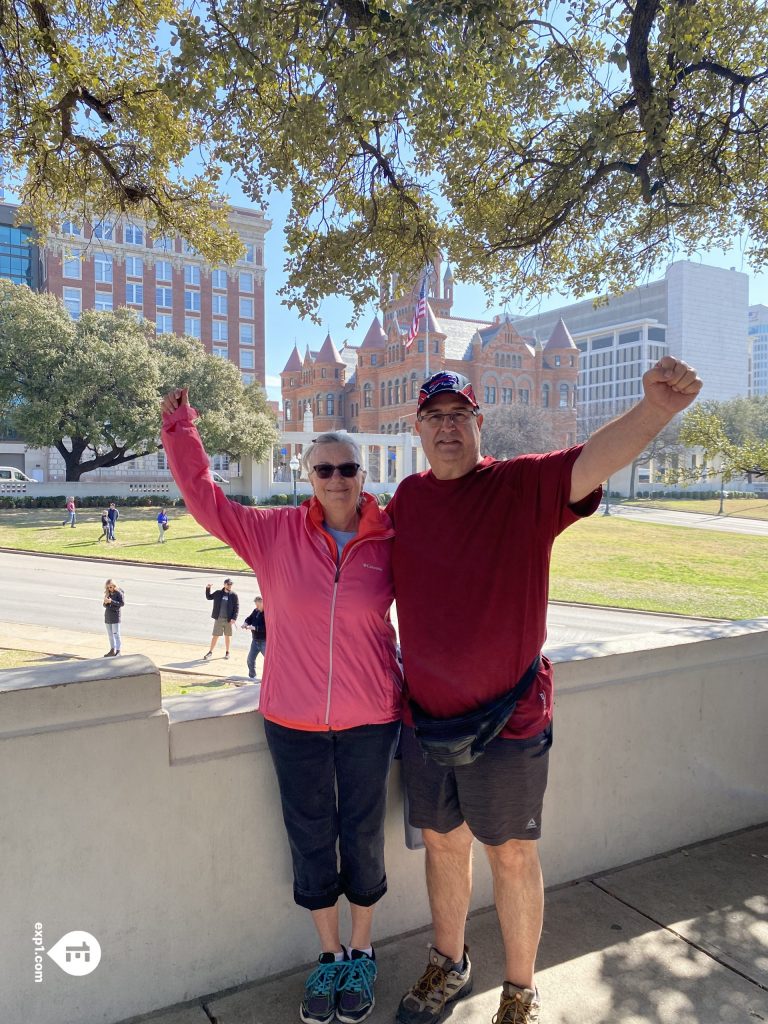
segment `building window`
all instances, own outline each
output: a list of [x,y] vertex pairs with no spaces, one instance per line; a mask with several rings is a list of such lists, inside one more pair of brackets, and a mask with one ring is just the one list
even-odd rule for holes
[[254,303],[252,299],[240,298],[239,303],[239,314],[241,319],[253,319],[254,313]]
[[363,404],[364,408],[372,408],[372,394],[373,388],[371,383],[365,383],[363,390]]
[[168,314],[159,314],[156,318],[156,334],[173,333],[172,315]]
[[81,236],[81,226],[72,220],[65,220],[62,224],[62,232],[64,235],[77,236]]
[[489,405],[496,404],[496,386],[485,386],[484,391],[484,402]]
[[227,296],[226,294],[213,293],[212,298],[212,313],[216,315],[222,315],[226,316],[228,311]]
[[569,403],[569,392],[568,385],[562,382],[559,387],[559,408],[567,408]]
[[211,271],[212,288],[220,290],[227,290],[227,272],[223,269],[215,269]]
[[81,289],[77,288],[71,288],[65,287],[63,290],[63,302],[65,307],[73,319],[78,319],[81,314],[82,308],[82,296]]
[[417,349],[419,353],[425,353],[425,342],[423,338],[417,340]]
[[157,460],[157,469],[163,471],[167,470],[167,465],[165,452],[159,451],[156,456]]
[[[621,332],[618,337],[619,344],[627,344],[639,341],[641,340],[641,334],[640,330],[630,330],[632,331]],[[596,347],[594,341],[592,347]]]
[[252,324],[242,323],[239,326],[239,340],[241,345],[254,345],[254,329]]
[[327,416],[334,416],[334,396],[332,393],[328,393],[326,397],[326,404]]
[[187,285],[200,286],[200,266],[189,264],[184,264],[184,283]]
[[104,240],[112,240],[114,226],[112,222],[105,220],[99,220],[93,226],[93,237]]
[[156,280],[164,282],[167,281],[172,281],[172,265],[170,261],[162,260],[158,260],[155,265]]
[[195,255],[199,254],[193,245],[186,240],[183,240],[182,249],[185,254]]
[[172,300],[172,289],[169,287],[156,287],[156,305],[159,307],[172,308],[173,303]]
[[254,275],[249,272],[241,272],[239,274],[239,291],[245,293],[254,293]]
[[215,357],[223,359],[228,359],[228,347],[224,345],[212,345],[212,352]]
[[513,388],[502,388],[501,391],[502,404],[507,405],[513,403]]
[[[143,285],[129,282],[126,285],[126,303],[130,305],[143,305]],[[158,289],[158,291],[162,291],[162,289]],[[170,293],[170,289],[166,290]],[[168,304],[170,306],[170,300]]]
[[113,311],[113,297],[112,292],[96,291],[94,301],[94,309],[97,311]]
[[127,244],[140,245],[144,244],[144,228],[131,222],[126,222],[124,229],[124,242]]
[[284,404],[284,417],[286,421],[292,421],[292,405],[291,401],[286,401]]
[[170,253],[174,251],[173,239],[166,235],[159,235],[153,239],[152,248],[156,250]]
[[253,369],[255,365],[255,352],[251,349],[245,349],[240,351],[240,367],[246,369]]
[[199,318],[195,317],[185,317],[184,322],[184,332],[185,334],[195,338],[201,338],[201,322]]
[[199,291],[189,289],[185,289],[184,296],[184,309],[187,311],[199,312],[201,308],[201,295]]
[[113,279],[113,258],[111,254],[95,252],[94,255],[94,275],[96,283],[112,283]]
[[252,243],[246,243],[245,248],[245,254],[244,258],[245,262],[250,263],[255,263],[255,245]]
[[372,354],[370,358],[370,365],[372,366],[376,366],[377,364],[377,356],[376,354]]
[[212,341],[217,342],[228,342],[228,324],[226,321],[214,320],[212,322]]
[[68,251],[63,254],[62,261],[62,276],[69,279],[81,280],[82,274],[82,263],[79,251]]
[[255,376],[253,373],[245,372],[241,374],[243,384],[247,386],[254,384],[255,380]]
[[380,388],[380,406],[384,406],[386,403],[385,399],[386,399],[385,383],[381,381]]
[[387,404],[392,406],[393,402],[393,389],[392,382],[391,380],[387,382]]
[[126,276],[129,277],[143,278],[143,260],[141,257],[133,256],[128,256],[125,258]]
[[518,399],[521,404],[528,405],[529,403],[529,389],[525,388],[519,388],[518,391]]
[[550,385],[545,383],[542,387],[541,400],[541,404],[543,408],[548,408],[550,403]]
[[555,367],[560,367],[561,363],[561,358],[559,355],[555,355],[554,358],[554,363]]

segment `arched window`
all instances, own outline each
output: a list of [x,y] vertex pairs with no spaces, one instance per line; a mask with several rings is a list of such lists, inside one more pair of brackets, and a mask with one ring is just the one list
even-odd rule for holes
[[284,417],[286,421],[292,421],[292,404],[289,400],[284,403]]
[[418,377],[416,373],[412,373],[411,378],[411,398],[414,399],[418,398],[419,388]]
[[380,405],[383,407],[386,403],[386,389],[385,391],[386,386],[383,380],[380,385]]
[[401,383],[401,402],[406,404],[407,398],[407,379],[404,377]]
[[544,383],[542,387],[541,398],[541,404],[543,408],[548,408],[550,403],[550,386],[548,383]]
[[559,387],[559,408],[567,408],[569,404],[569,389],[567,383],[561,383]]
[[387,381],[387,404],[392,406],[393,402],[393,397],[392,380]]
[[372,408],[372,395],[373,387],[371,383],[367,382],[363,388],[363,400],[364,408]]
[[334,396],[331,392],[326,395],[326,411],[328,416],[334,416]]

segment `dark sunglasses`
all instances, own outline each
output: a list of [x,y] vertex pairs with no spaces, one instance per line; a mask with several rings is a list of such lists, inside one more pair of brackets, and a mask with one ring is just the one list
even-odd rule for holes
[[341,476],[347,478],[353,478],[361,468],[359,464],[355,462],[347,462],[337,465],[326,463],[317,464],[313,466],[311,471],[317,474],[320,479],[328,479],[332,477],[335,470],[338,470]]

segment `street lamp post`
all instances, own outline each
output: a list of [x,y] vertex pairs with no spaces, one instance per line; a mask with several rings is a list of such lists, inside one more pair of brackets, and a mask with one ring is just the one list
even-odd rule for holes
[[297,480],[300,467],[300,463],[295,454],[291,458],[289,464],[292,476],[293,486],[293,506],[297,508]]

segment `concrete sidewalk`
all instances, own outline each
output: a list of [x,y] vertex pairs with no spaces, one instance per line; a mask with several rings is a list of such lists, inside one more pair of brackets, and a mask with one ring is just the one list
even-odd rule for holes
[[[224,682],[239,683],[247,679],[246,657],[248,648],[242,641],[233,646],[231,658],[225,661],[223,640],[219,641],[213,658],[207,661],[201,660],[206,648],[205,641],[193,644],[154,640],[123,633],[123,652],[145,654],[162,670],[195,675]],[[0,649],[18,649],[61,658],[95,658],[103,656],[108,648],[106,631],[92,632],[64,629],[57,627],[0,621]],[[257,674],[263,662],[260,657],[257,661]]]
[[[768,1019],[768,825],[690,847],[547,893],[545,928],[539,953],[537,979],[542,998],[541,1024],[757,1024]],[[290,1024],[297,1021],[306,969],[211,996],[134,1021],[158,1024]],[[467,928],[475,982],[473,995],[455,1005],[447,1019],[453,1024],[489,1024],[498,1007],[503,965],[497,920],[492,909],[473,913]],[[401,994],[415,981],[425,965],[429,932],[423,930],[377,945],[379,976],[371,1024],[392,1024]]]

